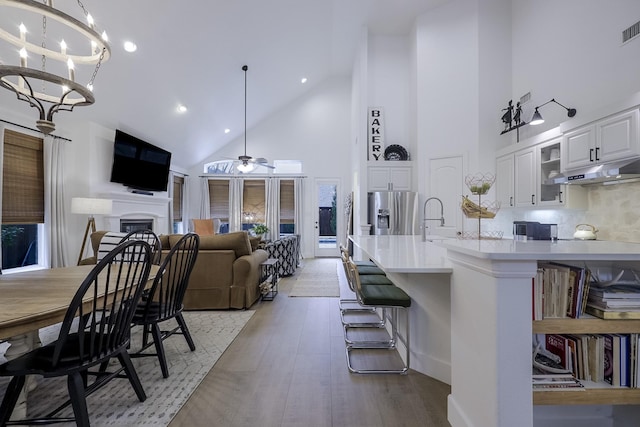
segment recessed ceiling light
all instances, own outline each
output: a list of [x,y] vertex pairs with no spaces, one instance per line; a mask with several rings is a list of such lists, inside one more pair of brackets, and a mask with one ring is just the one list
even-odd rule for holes
[[124,50],[131,53],[136,51],[137,49],[137,45],[134,43],[130,41],[125,41],[124,44]]
[[304,76],[301,80],[302,85],[303,84],[307,82],[307,78],[305,77]]
[[187,111],[187,107],[185,105],[181,104],[180,103],[177,107],[177,111],[180,113],[185,113]]
[[227,127],[224,131],[225,135],[226,134],[230,133],[231,130],[228,128]]

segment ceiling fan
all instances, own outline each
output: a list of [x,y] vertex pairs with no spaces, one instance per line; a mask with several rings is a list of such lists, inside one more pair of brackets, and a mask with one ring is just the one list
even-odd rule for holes
[[247,74],[248,66],[245,65],[241,68],[244,72],[244,140],[244,155],[237,156],[240,163],[236,166],[239,172],[245,173],[253,171],[258,166],[263,166],[268,168],[275,169],[275,167],[269,164],[266,158],[254,158],[247,155],[246,146],[247,114]]

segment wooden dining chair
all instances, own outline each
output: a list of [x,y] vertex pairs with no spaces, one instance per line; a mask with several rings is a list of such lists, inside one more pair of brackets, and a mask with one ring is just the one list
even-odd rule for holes
[[[132,353],[131,357],[138,357],[157,356],[164,379],[169,376],[169,372],[163,345],[163,341],[174,334],[180,334],[184,336],[191,351],[195,351],[195,346],[182,313],[184,296],[189,282],[189,278],[198,254],[200,237],[194,233],[187,233],[171,249],[160,266],[152,286],[139,305],[132,321],[133,326],[143,326],[143,336],[142,347],[137,351]],[[178,323],[172,330],[161,330],[160,325],[173,319]],[[144,353],[151,345],[155,346],[156,353]],[[149,343],[149,334],[154,339]]]
[[120,243],[124,242],[128,240],[141,240],[146,242],[150,245],[152,254],[152,264],[159,265],[161,260],[161,251],[162,249],[160,240],[158,236],[151,230],[138,230],[132,231],[128,233],[121,239]]
[[[73,421],[79,426],[90,426],[86,397],[114,378],[127,377],[140,402],[146,400],[146,395],[127,351],[129,343],[131,321],[149,276],[151,264],[151,251],[148,243],[141,241],[129,241],[119,245],[96,265],[80,285],[67,310],[56,341],[27,353],[0,366],[0,376],[12,377],[0,407],[0,426],[6,425],[9,420],[24,386],[27,375],[40,375],[46,378],[66,376],[69,399],[38,420],[20,420],[17,424],[38,424]],[[110,372],[91,369],[106,366],[111,358],[117,358],[121,366]],[[75,418],[61,418],[59,412],[71,404]],[[88,376],[95,376],[95,380],[90,382]],[[120,262],[124,257],[130,262]]]

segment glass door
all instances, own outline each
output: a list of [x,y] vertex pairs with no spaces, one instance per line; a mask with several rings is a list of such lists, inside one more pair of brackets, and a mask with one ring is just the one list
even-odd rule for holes
[[340,189],[340,181],[336,179],[317,179],[315,189],[315,207],[316,216],[314,226],[315,233],[314,248],[314,253],[315,257],[335,257],[339,256],[339,246],[338,237],[342,226],[341,208],[342,203],[338,196]]

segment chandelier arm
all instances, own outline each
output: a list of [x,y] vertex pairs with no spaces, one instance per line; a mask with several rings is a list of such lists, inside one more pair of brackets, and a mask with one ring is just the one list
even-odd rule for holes
[[29,89],[31,95],[28,95],[23,92],[18,91],[15,87],[4,80],[0,78],[0,85],[6,89],[13,91],[15,93],[18,100],[28,102],[31,107],[38,109],[40,118],[42,121],[45,117],[45,110],[43,105],[34,95],[33,89],[27,79],[22,78]]
[[[106,49],[104,55],[108,60],[111,50],[110,46],[97,31],[86,24],[71,16],[51,6],[31,0],[0,0],[0,6],[6,6],[41,14],[45,17],[49,17],[81,34],[89,40],[94,41],[99,48]],[[102,53],[94,52],[90,55],[76,55],[66,54],[23,40],[0,28],[0,37],[10,43],[17,47],[24,47],[29,51],[39,55],[44,55],[48,58],[54,59],[61,62],[66,62],[69,57],[77,64],[91,64],[95,63],[99,60]]]
[[[16,95],[18,100],[28,102],[30,106],[38,109],[40,118],[37,122],[37,128],[47,135],[56,128],[52,120],[54,114],[60,111],[73,111],[75,106],[92,105],[95,101],[92,91],[93,83],[102,63],[110,58],[111,50],[106,33],[96,27],[81,0],[76,0],[88,22],[86,23],[53,6],[53,0],[0,0],[0,9],[10,8],[22,12],[22,15],[33,14],[42,15],[42,43],[38,45],[26,37],[27,30],[21,24],[19,37],[2,27],[6,23],[0,24],[0,39],[20,49],[20,67],[0,63],[0,87],[13,91]],[[56,37],[50,37],[49,23],[55,22],[64,25],[63,31],[69,30],[91,42],[91,50],[86,55],[68,53],[65,46],[59,51],[47,46],[46,39],[52,40]],[[74,65],[95,65],[88,87],[78,84],[75,80]],[[62,74],[54,74],[46,70],[48,60],[67,62],[69,70],[69,78]],[[27,56],[23,51],[41,56],[41,70],[27,67]],[[55,91],[48,91],[47,85],[61,85],[64,89],[62,95],[54,95]],[[40,91],[35,87],[38,82],[43,85]],[[43,104],[47,104],[48,112]]]

